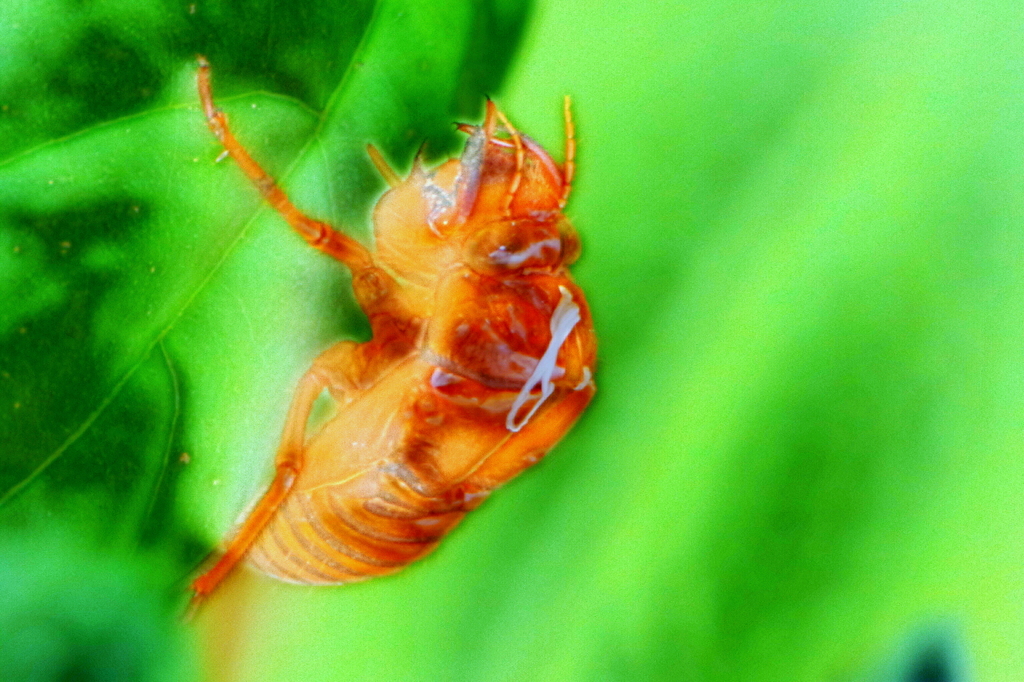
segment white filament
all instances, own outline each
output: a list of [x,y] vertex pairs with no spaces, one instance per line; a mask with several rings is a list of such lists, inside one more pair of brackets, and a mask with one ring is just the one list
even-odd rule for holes
[[557,254],[561,244],[560,238],[552,238],[551,239],[541,240],[535,242],[525,249],[518,251],[507,251],[500,249],[494,251],[489,254],[490,260],[497,264],[512,267],[517,267],[521,266],[528,260],[541,257],[542,253],[545,249],[549,249]]
[[[556,370],[557,355],[574,327],[581,319],[579,307],[573,300],[571,293],[563,286],[558,286],[562,296],[551,317],[550,326],[552,337],[549,344],[530,377],[524,385],[513,403],[506,420],[506,427],[509,431],[516,432],[526,425],[546,399],[554,392],[554,385],[550,382]],[[531,392],[539,383],[541,390],[541,394],[524,418],[517,424],[516,415],[530,397]]]
[[574,391],[578,391],[582,390],[591,384],[592,376],[591,372],[589,367],[583,366],[583,376],[579,384],[573,388]]

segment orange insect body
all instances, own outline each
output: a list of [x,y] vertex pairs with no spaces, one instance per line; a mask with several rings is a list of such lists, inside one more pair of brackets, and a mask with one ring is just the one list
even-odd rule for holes
[[[351,268],[356,299],[369,318],[374,337],[366,343],[341,342],[321,355],[301,381],[286,421],[273,484],[230,542],[219,562],[193,583],[196,604],[244,557],[266,574],[299,584],[340,584],[391,573],[430,552],[453,527],[495,489],[537,461],[572,427],[594,394],[595,337],[587,302],[566,268],[579,254],[579,238],[562,212],[572,182],[574,141],[566,102],[566,162],[560,166],[536,143],[518,133],[490,101],[482,126],[459,126],[470,135],[462,156],[425,171],[417,161],[409,177],[402,181],[371,146],[371,158],[392,186],[374,209],[375,252],[299,212],[231,135],[225,118],[213,105],[207,64],[200,58],[199,89],[210,127],[268,200],[308,242]],[[336,414],[313,434],[305,428],[313,403],[325,388],[337,403]]]

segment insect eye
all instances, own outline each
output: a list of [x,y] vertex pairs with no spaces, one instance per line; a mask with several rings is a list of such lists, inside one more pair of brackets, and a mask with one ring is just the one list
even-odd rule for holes
[[553,267],[560,262],[562,254],[562,240],[556,228],[549,224],[519,221],[503,221],[491,225],[479,231],[470,241],[467,254],[470,266],[482,272],[494,272],[518,270],[528,268],[540,268]]

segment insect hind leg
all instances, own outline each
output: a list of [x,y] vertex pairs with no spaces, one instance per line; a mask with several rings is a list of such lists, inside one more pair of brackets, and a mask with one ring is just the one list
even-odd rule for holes
[[192,584],[193,594],[185,617],[191,617],[205,600],[243,559],[290,494],[303,467],[307,424],[315,402],[326,388],[336,400],[341,401],[367,373],[368,367],[363,345],[342,341],[319,356],[300,381],[287,416],[275,464],[275,475],[268,489],[228,543],[224,553],[211,568],[198,577]]
[[210,63],[203,57],[197,56],[198,68],[197,80],[200,99],[208,127],[223,145],[225,149],[273,208],[283,217],[296,232],[312,246],[344,263],[354,272],[370,267],[372,261],[367,249],[355,240],[339,232],[326,223],[310,218],[296,208],[277,184],[250,155],[234,136],[229,127],[226,115],[215,106],[212,92]]

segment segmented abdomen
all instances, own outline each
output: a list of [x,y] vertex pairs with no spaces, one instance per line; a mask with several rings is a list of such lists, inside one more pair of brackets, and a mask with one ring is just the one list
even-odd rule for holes
[[[438,543],[466,514],[463,508],[419,495],[407,487],[387,486],[392,489],[370,499],[354,497],[346,491],[347,486],[338,484],[290,494],[249,552],[249,561],[261,571],[282,580],[303,584],[338,584],[358,581],[395,572],[432,551]],[[380,471],[362,475],[385,477]]]

